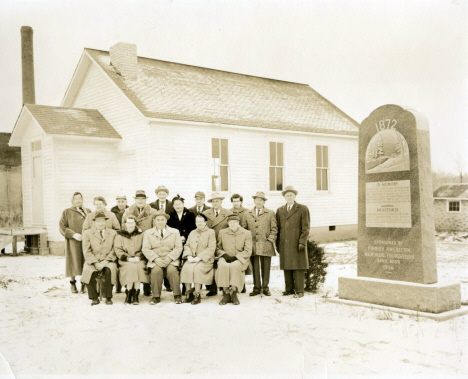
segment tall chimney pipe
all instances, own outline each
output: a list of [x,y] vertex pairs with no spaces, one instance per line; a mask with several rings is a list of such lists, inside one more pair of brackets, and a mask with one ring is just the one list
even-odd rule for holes
[[24,104],[35,104],[35,92],[34,69],[33,42],[33,29],[29,26],[21,26],[21,43],[22,65],[22,79],[23,101]]

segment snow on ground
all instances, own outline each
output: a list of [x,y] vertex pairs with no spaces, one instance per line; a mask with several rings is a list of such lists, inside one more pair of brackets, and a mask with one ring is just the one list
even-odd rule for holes
[[[439,323],[435,321],[364,308],[327,303],[325,298],[337,294],[337,276],[356,275],[356,241],[329,244],[325,246],[330,264],[326,281],[317,294],[308,294],[302,299],[280,296],[285,285],[278,258],[274,258],[271,276],[272,297],[240,295],[241,305],[218,306],[220,295],[214,298],[202,297],[201,305],[175,304],[170,293],[164,292],[160,304],[150,307],[148,298],[141,296],[140,306],[123,305],[124,294],[115,294],[113,306],[99,305],[91,308],[87,295],[71,294],[68,281],[64,276],[64,258],[53,256],[0,256],[0,378],[14,372],[15,377],[50,375],[134,375],[182,376],[186,374],[205,376],[273,376],[333,378],[342,375],[385,375],[392,378],[411,375],[448,377],[468,374],[468,316]],[[438,242],[438,267],[441,280],[462,280],[463,300],[467,302],[468,262],[468,244]],[[252,276],[247,276],[247,291],[252,291]]]

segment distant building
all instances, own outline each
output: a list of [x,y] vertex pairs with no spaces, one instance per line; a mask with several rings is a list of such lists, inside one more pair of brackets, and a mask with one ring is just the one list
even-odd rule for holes
[[441,186],[434,191],[434,205],[435,225],[436,231],[468,231],[468,183],[463,183],[461,184],[446,184]]
[[0,227],[5,226],[18,226],[22,225],[23,208],[22,207],[22,181],[21,158],[21,148],[17,147],[10,147],[8,144],[12,133],[0,133]]
[[318,241],[355,237],[357,232],[358,144],[358,123],[307,85],[257,77],[147,58],[138,57],[135,44],[118,43],[106,51],[85,48],[60,107],[24,104],[12,134],[10,146],[21,146],[23,162],[24,225],[43,225],[47,227],[51,253],[60,254],[63,249],[63,238],[58,229],[60,214],[69,206],[73,191],[83,192],[86,206],[91,207],[93,197],[103,195],[108,201],[108,208],[114,206],[116,194],[125,194],[131,199],[137,189],[142,189],[155,200],[154,190],[159,184],[170,188],[170,197],[179,194],[187,199],[187,205],[192,206],[195,191],[204,191],[208,196],[213,191],[220,191],[226,197],[225,206],[230,208],[229,197],[234,193],[243,194],[245,207],[254,207],[251,195],[258,191],[265,191],[269,199],[266,206],[273,210],[283,204],[282,189],[287,185],[293,185],[299,192],[298,202],[309,205],[311,213],[311,234]]

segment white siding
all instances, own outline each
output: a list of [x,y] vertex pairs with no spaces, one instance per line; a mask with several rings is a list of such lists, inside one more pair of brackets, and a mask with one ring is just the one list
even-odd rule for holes
[[30,145],[32,141],[42,140],[44,135],[42,128],[40,128],[35,120],[31,119],[27,127],[21,143],[22,167],[22,179],[23,201],[23,223],[25,227],[32,226],[32,200],[31,177],[31,172]]
[[[230,180],[230,191],[225,194],[224,207],[231,208],[229,197],[234,193],[240,193],[244,198],[244,206],[248,208],[254,207],[252,196],[256,191],[264,191],[269,199],[265,205],[274,211],[285,202],[280,192],[269,191],[269,142],[284,142],[284,185],[293,185],[299,192],[297,201],[309,206],[311,213],[311,227],[337,225],[357,224],[358,151],[358,142],[357,138],[297,134],[280,132],[269,132],[217,126],[204,126],[186,123],[153,122],[151,130],[151,143],[154,148],[151,155],[150,170],[146,187],[152,189],[165,184],[170,190],[170,199],[178,193],[187,199],[186,204],[188,208],[194,204],[193,195],[198,190],[204,191],[208,198],[211,193],[211,177],[212,171],[211,138],[227,138],[229,142]],[[330,186],[328,191],[316,191],[315,174],[316,164],[315,145],[329,145]]]
[[43,179],[44,203],[45,207],[44,212],[44,221],[48,231],[48,234],[53,234],[58,228],[58,220],[55,219],[56,202],[55,201],[55,183],[54,172],[55,168],[54,155],[53,140],[51,136],[46,136],[43,141],[42,161],[43,163]]
[[147,160],[149,153],[149,126],[145,119],[129,102],[122,93],[96,65],[92,64],[72,106],[78,108],[98,109],[120,135],[122,139],[117,146],[119,159],[112,169],[115,175],[120,178],[117,184],[113,189],[112,202],[117,194],[124,194],[133,196],[136,188],[144,189],[143,187],[146,182]]
[[55,169],[56,173],[55,194],[56,204],[52,224],[48,224],[49,240],[54,241],[60,241],[64,239],[59,232],[58,225],[63,210],[70,207],[73,193],[77,191],[82,193],[84,198],[84,206],[94,210],[93,198],[97,196],[103,196],[108,200],[115,198],[115,189],[118,185],[118,177],[115,173],[117,154],[115,143],[61,138],[54,138]]

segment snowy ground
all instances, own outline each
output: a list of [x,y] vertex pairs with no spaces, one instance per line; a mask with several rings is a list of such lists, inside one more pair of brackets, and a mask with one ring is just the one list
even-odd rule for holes
[[[335,378],[363,374],[370,376],[382,375],[391,378],[413,376],[443,378],[468,375],[468,316],[439,323],[435,321],[363,308],[327,303],[325,298],[337,294],[337,276],[356,275],[356,241],[326,244],[326,250],[330,263],[326,282],[318,294],[308,294],[302,299],[281,296],[283,277],[275,257],[271,281],[272,297],[240,295],[241,306],[219,306],[220,295],[214,298],[203,297],[200,306],[174,304],[171,294],[164,292],[161,304],[149,306],[149,299],[141,296],[140,306],[123,305],[124,294],[116,294],[113,306],[99,305],[91,308],[87,295],[70,294],[68,281],[64,276],[64,258],[52,256],[0,256],[0,377],[39,377],[47,375],[81,375],[162,376],[180,377],[186,374],[217,377],[273,376]],[[437,241],[439,281],[462,281],[462,300],[467,302],[468,264],[468,243]],[[252,288],[252,276],[247,278],[248,293]]]

